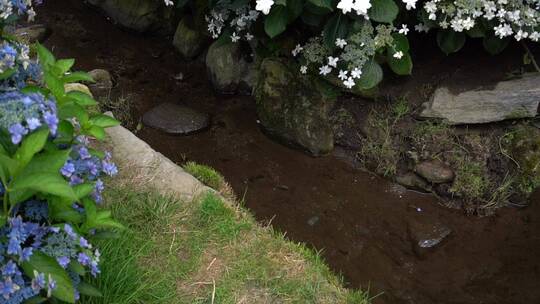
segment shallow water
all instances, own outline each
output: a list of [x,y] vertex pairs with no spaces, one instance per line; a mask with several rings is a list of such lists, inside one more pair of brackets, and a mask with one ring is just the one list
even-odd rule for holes
[[[248,97],[224,97],[214,95],[206,79],[204,66],[200,63],[183,63],[167,42],[160,38],[140,36],[117,28],[98,12],[90,10],[79,0],[46,2],[38,13],[40,20],[52,28],[54,32],[46,44],[60,56],[78,58],[77,67],[82,69],[105,68],[113,73],[118,84],[113,93],[133,99],[140,114],[162,102],[174,102],[190,106],[212,114],[212,124],[208,130],[186,137],[170,136],[145,127],[137,134],[156,149],[178,163],[190,160],[209,165],[220,171],[261,222],[268,222],[294,240],[305,242],[320,250],[332,269],[343,274],[350,287],[369,289],[373,295],[384,291],[373,303],[540,303],[540,195],[534,196],[530,207],[522,210],[500,209],[494,217],[482,218],[466,216],[460,211],[441,207],[434,197],[404,190],[380,178],[354,168],[345,153],[338,149],[334,155],[314,158],[274,142],[262,133],[257,122],[253,100]],[[432,225],[448,227],[453,232],[435,248],[428,250],[415,249],[413,238],[414,233],[433,230]],[[175,81],[174,76],[181,71],[186,76],[183,82]]]

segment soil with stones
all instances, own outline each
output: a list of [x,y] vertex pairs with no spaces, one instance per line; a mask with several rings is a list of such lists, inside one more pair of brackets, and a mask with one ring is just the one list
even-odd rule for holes
[[[38,10],[39,21],[52,28],[52,35],[45,43],[60,57],[77,58],[77,68],[88,70],[103,68],[112,72],[115,83],[111,96],[131,100],[137,118],[160,103],[167,102],[185,105],[212,115],[212,123],[207,131],[184,137],[168,135],[151,128],[143,128],[136,134],[177,163],[191,160],[209,165],[222,172],[238,194],[261,222],[268,222],[294,240],[305,242],[320,250],[332,269],[343,274],[350,287],[368,289],[374,295],[383,292],[373,303],[498,303],[540,303],[540,195],[534,195],[531,204],[525,209],[501,208],[494,216],[481,218],[464,216],[462,211],[441,207],[433,196],[408,191],[381,178],[361,171],[349,161],[349,150],[337,149],[333,155],[315,159],[271,141],[260,131],[252,99],[247,97],[220,97],[211,92],[204,65],[199,62],[183,62],[166,39],[139,35],[120,30],[98,12],[90,10],[79,0],[61,1],[47,1]],[[489,59],[471,46],[464,52],[470,56],[440,57],[433,46],[424,44],[425,51],[415,62],[415,77],[404,82],[411,87],[418,86],[429,75],[433,77],[450,77],[464,70],[494,75],[485,71],[486,67],[505,66],[505,55]],[[350,104],[359,110],[354,115],[367,116],[374,103],[352,99]],[[344,137],[344,141],[354,144],[356,134]],[[185,75],[182,81],[174,78],[181,72]]]

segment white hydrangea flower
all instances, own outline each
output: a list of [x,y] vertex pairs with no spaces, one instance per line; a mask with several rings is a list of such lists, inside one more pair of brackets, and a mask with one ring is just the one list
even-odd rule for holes
[[337,8],[342,10],[342,13],[345,14],[351,12],[353,8],[354,4],[354,0],[339,0],[341,1],[337,4]]
[[402,24],[402,26],[399,30],[398,32],[401,34],[407,35],[409,31],[409,29],[407,25],[406,24]]
[[256,3],[256,8],[254,8],[258,11],[262,11],[261,12],[266,15],[269,14],[270,11],[272,6],[273,6],[274,2],[273,0],[257,0]]
[[332,67],[337,67],[337,63],[339,60],[339,58],[338,57],[334,57],[330,56],[326,59],[328,59],[328,65]]
[[347,79],[348,77],[348,71],[344,70],[340,70],[339,73],[338,78],[343,81]]
[[298,54],[299,54],[303,51],[303,47],[299,44],[297,44],[295,48],[291,52],[294,57],[298,56]]
[[302,74],[306,74],[307,72],[307,66],[304,65],[300,67],[300,71]]
[[337,38],[335,43],[337,47],[338,47],[343,49],[347,44],[346,40],[341,38]]
[[326,76],[327,75],[330,73],[331,73],[332,69],[329,65],[323,65],[325,66],[321,66],[319,70],[320,75]]
[[362,73],[361,69],[360,69],[356,67],[351,71],[351,77],[355,79],[356,79],[361,77]]
[[402,0],[404,4],[405,3],[406,4],[406,8],[407,10],[416,9],[416,4],[417,0]]
[[398,51],[397,53],[396,51],[393,55],[393,57],[397,59],[401,59],[404,55],[402,51]]
[[349,77],[348,79],[343,82],[344,86],[349,89],[350,89],[355,86],[355,82],[353,78],[354,77]]

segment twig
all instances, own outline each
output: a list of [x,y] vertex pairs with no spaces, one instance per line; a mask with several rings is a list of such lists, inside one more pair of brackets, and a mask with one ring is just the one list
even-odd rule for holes
[[214,304],[215,296],[216,288],[215,284],[215,280],[213,279],[212,278],[213,285],[213,289],[212,293],[211,304]]
[[527,45],[524,41],[521,41],[522,46],[524,47],[527,53],[529,58],[530,58],[533,65],[536,70],[536,71],[540,73],[540,68],[537,63],[534,56],[530,50]]
[[173,231],[173,236],[169,249],[169,254],[173,253],[172,252],[172,249],[175,241],[176,233],[176,228],[174,228]]
[[211,262],[206,269],[208,271],[212,266],[216,260],[218,258],[214,258]]

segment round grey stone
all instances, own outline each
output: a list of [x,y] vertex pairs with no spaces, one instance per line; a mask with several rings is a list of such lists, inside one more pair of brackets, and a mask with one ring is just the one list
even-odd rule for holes
[[163,103],[152,109],[143,115],[143,123],[148,126],[155,128],[170,134],[187,134],[201,130],[205,128],[209,125],[209,115],[187,107],[169,103]]

